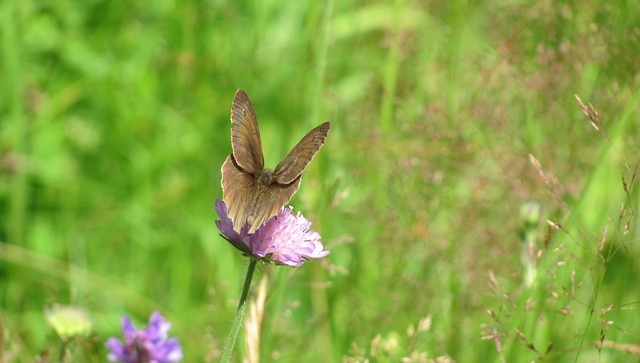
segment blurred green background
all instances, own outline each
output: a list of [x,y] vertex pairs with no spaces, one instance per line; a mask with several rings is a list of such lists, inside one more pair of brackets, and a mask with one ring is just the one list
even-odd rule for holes
[[[233,318],[247,261],[217,233],[214,200],[221,197],[220,167],[231,150],[229,114],[235,90],[244,88],[256,108],[267,165],[273,167],[308,130],[326,120],[333,124],[326,144],[311,164],[291,204],[314,223],[331,255],[298,268],[262,266],[256,277],[271,276],[261,341],[262,361],[423,361],[448,356],[457,361],[504,361],[613,362],[638,360],[640,325],[636,168],[638,162],[640,78],[640,2],[562,1],[277,1],[65,1],[5,0],[0,3],[0,281],[1,361],[53,361],[60,342],[44,318],[44,309],[58,303],[86,307],[93,322],[93,334],[70,345],[72,361],[106,361],[105,339],[120,334],[120,316],[128,313],[141,328],[155,309],[172,321],[171,335],[180,338],[186,362],[217,361]],[[596,107],[602,122],[599,132],[591,125],[573,95]],[[246,354],[241,336],[235,356],[239,362]],[[561,223],[548,236],[547,219]],[[529,200],[530,215],[525,219],[519,210]],[[541,163],[541,169],[531,164],[529,153]]]

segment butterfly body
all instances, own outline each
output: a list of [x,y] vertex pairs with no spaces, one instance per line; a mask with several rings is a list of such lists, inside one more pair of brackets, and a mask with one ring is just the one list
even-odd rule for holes
[[273,172],[269,169],[264,169],[260,175],[258,179],[259,185],[262,186],[267,186],[271,185],[273,181],[272,174]]
[[246,225],[250,226],[248,233],[252,233],[280,210],[290,199],[300,186],[302,172],[322,146],[328,134],[330,127],[330,123],[326,122],[313,129],[298,142],[285,158],[273,171],[264,167],[264,160],[256,116],[248,97],[242,90],[238,90],[234,99],[231,114],[231,122],[233,126],[231,133],[232,154],[228,156],[222,167],[222,179],[223,197],[228,209],[228,214],[232,221],[237,233]]

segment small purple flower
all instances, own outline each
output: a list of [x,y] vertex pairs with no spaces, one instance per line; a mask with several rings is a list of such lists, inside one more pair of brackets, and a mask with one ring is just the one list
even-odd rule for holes
[[124,336],[124,344],[115,338],[110,338],[105,345],[111,352],[108,356],[109,361],[113,362],[136,363],[170,363],[179,362],[183,357],[182,351],[177,338],[168,338],[168,332],[171,326],[159,312],[154,312],[151,316],[149,322],[149,327],[145,330],[136,330],[128,316],[124,316],[122,320],[122,325]]
[[307,260],[314,258],[322,258],[331,252],[323,249],[323,244],[319,241],[320,237],[319,233],[310,229],[311,223],[299,213],[295,216],[292,212],[292,207],[282,208],[279,213],[270,219],[252,234],[247,233],[249,228],[246,224],[238,234],[233,229],[233,224],[227,213],[227,205],[221,200],[217,198],[215,207],[220,220],[215,221],[217,226],[225,238],[244,254],[266,262],[295,267],[300,266]]

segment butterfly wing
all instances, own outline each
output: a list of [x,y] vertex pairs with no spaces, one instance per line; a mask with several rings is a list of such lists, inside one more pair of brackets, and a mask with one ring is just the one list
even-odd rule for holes
[[277,214],[280,210],[291,198],[295,194],[299,187],[302,179],[299,177],[292,182],[286,185],[279,184],[274,182],[270,185],[265,187],[261,187],[260,191],[257,195],[256,200],[255,207],[250,209],[248,218],[248,222],[250,226],[249,233],[253,233],[273,216]]
[[261,173],[264,168],[264,160],[259,130],[256,116],[252,105],[247,95],[243,90],[239,89],[234,98],[231,113],[231,122],[233,126],[231,133],[231,142],[233,151],[233,155],[237,164],[245,171],[252,174],[257,177]]
[[229,218],[232,220],[234,230],[239,233],[241,229],[247,222],[252,204],[254,204],[257,187],[257,179],[249,173],[244,171],[236,162],[233,155],[229,155],[223,164],[222,169],[222,179],[223,199],[227,206]]
[[323,145],[328,134],[331,126],[330,122],[326,122],[313,129],[302,138],[298,143],[278,165],[273,172],[273,179],[277,184],[286,185],[295,181],[302,173],[306,167],[311,161]]

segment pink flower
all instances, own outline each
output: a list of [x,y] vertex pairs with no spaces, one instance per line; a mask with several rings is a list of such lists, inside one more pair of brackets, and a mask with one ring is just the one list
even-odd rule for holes
[[238,234],[233,229],[233,224],[227,213],[227,207],[223,200],[217,199],[215,207],[220,220],[216,220],[216,225],[222,233],[222,236],[244,254],[265,262],[272,262],[276,264],[295,267],[300,266],[306,261],[312,258],[322,258],[331,252],[323,249],[323,245],[320,241],[320,233],[310,229],[311,223],[299,213],[295,216],[292,212],[292,207],[282,208],[279,213],[270,219],[252,234],[247,233],[249,228],[246,224]]

